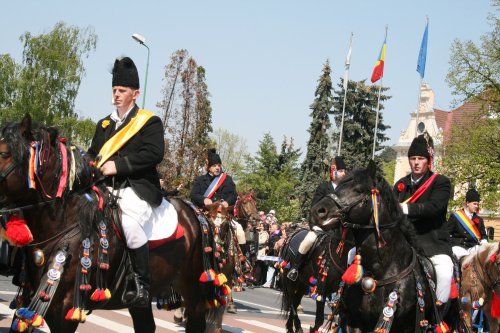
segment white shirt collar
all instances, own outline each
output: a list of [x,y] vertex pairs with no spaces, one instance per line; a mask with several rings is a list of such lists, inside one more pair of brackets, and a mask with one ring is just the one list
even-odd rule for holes
[[129,114],[134,107],[136,105],[134,105],[124,114],[123,118],[120,118],[118,114],[118,110],[117,112],[116,108],[110,116],[111,120],[112,120],[116,123],[115,130],[119,128],[124,122],[127,118]]
[[414,181],[412,175],[411,178],[412,185],[414,184],[418,184],[420,181],[424,176],[423,174],[422,176],[415,180]]

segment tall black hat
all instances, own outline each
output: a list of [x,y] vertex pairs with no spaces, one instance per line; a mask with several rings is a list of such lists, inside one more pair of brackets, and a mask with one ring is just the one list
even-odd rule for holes
[[430,160],[432,158],[433,140],[427,132],[420,135],[413,139],[413,140],[408,151],[408,157],[415,156],[421,156],[425,157]]
[[336,156],[332,164],[335,165],[336,169],[336,170],[340,170],[347,169],[346,165],[342,157],[338,156]]
[[466,202],[480,202],[480,196],[478,192],[474,189],[469,189],[466,194]]
[[216,164],[222,164],[220,156],[216,153],[216,149],[214,148],[212,148],[208,150],[208,165],[209,167]]
[[112,72],[113,77],[112,80],[112,86],[119,86],[128,87],[136,89],[139,89],[139,78],[137,69],[132,59],[128,57],[125,57],[120,59],[116,58]]

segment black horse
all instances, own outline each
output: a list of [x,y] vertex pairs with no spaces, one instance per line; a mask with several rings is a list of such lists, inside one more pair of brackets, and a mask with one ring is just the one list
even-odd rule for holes
[[[302,265],[298,270],[298,277],[295,282],[287,278],[288,268],[286,263],[292,261],[297,253],[298,245],[308,231],[303,229],[297,231],[291,235],[285,244],[280,254],[280,258],[279,265],[285,266],[281,269],[282,293],[282,312],[287,317],[286,328],[287,333],[296,333],[303,332],[297,310],[304,295],[311,291],[313,296],[316,300],[316,310],[314,327],[310,327],[310,332],[317,332],[324,322],[324,310],[326,298],[331,298],[332,293],[336,292],[340,284],[342,275],[347,265],[347,256],[349,249],[353,246],[352,242],[343,246],[343,248],[339,248],[339,244],[344,241],[341,236],[340,228],[336,228],[319,234],[317,243],[311,250],[306,264]],[[325,281],[319,281],[323,276]]]
[[[367,169],[358,169],[346,176],[340,183],[333,194],[322,199],[312,210],[312,219],[319,224],[341,224],[353,233],[361,264],[364,268],[364,277],[360,284],[355,284],[346,288],[343,298],[343,309],[342,320],[343,332],[355,333],[376,331],[381,332],[426,332],[426,324],[437,312],[430,291],[426,273],[431,274],[432,267],[424,269],[417,257],[414,228],[405,217],[387,182],[381,177],[376,175],[376,165],[371,161]],[[449,312],[452,320],[447,319],[449,324],[455,324],[458,319],[457,306],[452,306]],[[456,301],[451,304],[458,305]]]

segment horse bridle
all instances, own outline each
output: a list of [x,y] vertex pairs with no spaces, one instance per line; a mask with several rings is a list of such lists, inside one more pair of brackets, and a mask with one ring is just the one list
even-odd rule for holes
[[[17,167],[17,163],[13,161],[13,162],[9,164],[9,165],[0,175],[0,183],[3,183],[5,180],[13,170]],[[0,158],[2,159],[6,159],[10,157],[11,156],[11,152],[9,151],[1,151],[0,154]]]

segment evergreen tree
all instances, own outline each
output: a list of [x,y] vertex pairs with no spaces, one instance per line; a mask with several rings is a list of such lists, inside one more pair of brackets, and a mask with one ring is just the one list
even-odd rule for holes
[[298,160],[300,157],[300,150],[294,148],[293,140],[289,140],[285,137],[281,145],[281,152],[277,153],[277,147],[271,135],[268,132],[260,142],[258,151],[255,158],[247,156],[246,171],[242,176],[238,184],[239,191],[247,192],[254,191],[258,206],[260,210],[268,211],[272,209],[276,210],[279,221],[296,221],[299,217],[299,207],[297,199],[294,194],[299,182],[298,171]]
[[323,179],[323,176],[328,167],[328,161],[331,154],[327,151],[330,146],[330,139],[327,133],[331,125],[329,117],[329,113],[333,105],[332,93],[331,70],[328,59],[325,64],[321,75],[318,81],[318,85],[315,92],[315,99],[310,107],[312,111],[310,115],[312,119],[309,129],[310,137],[307,146],[306,156],[301,167],[301,183],[299,188],[300,200],[300,208],[302,216],[309,216],[311,201],[317,187]]
[[[367,162],[372,158],[374,130],[375,128],[377,103],[379,86],[371,85],[367,86],[364,80],[359,82],[349,81],[347,90],[341,150],[340,154],[343,158],[348,168],[352,170],[357,167],[366,167]],[[385,131],[391,127],[384,124],[382,110],[384,109],[383,102],[391,97],[382,93],[389,89],[382,86],[380,99],[376,152],[386,148],[381,144],[388,140]],[[344,99],[343,83],[339,83],[339,90],[335,90],[334,103],[334,108],[332,112],[336,125],[339,130],[333,134],[333,140],[338,143],[339,139]],[[375,159],[381,171],[381,163],[380,159],[377,155]]]

